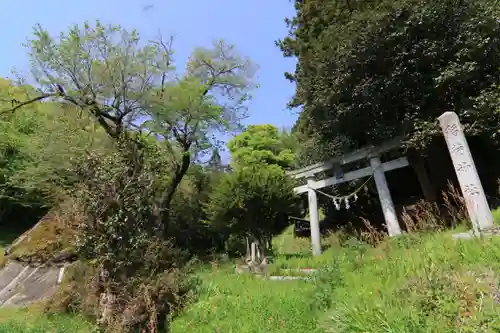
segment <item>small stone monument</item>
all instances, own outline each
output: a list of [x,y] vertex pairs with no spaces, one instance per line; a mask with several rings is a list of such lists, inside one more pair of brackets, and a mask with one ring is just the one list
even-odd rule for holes
[[493,227],[493,217],[484,193],[483,188],[474,163],[462,126],[456,113],[454,112],[444,112],[438,119],[445,138],[446,142],[466,204],[468,213],[474,228],[482,231]]
[[264,274],[267,272],[268,260],[264,255],[264,251],[261,251],[260,244],[259,242],[255,241],[250,244],[248,238],[246,238],[247,248],[247,254],[245,260],[246,264],[244,265],[240,264],[236,264],[236,273],[240,274],[245,273]]

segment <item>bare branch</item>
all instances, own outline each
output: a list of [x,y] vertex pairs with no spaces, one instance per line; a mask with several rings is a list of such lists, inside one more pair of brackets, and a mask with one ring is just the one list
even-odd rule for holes
[[4,100],[2,101],[11,102],[13,107],[6,110],[0,111],[0,115],[6,113],[10,112],[14,112],[23,107],[37,102],[45,100],[45,99],[58,96],[58,94],[56,93],[51,93],[47,94],[43,94],[41,95],[22,102],[12,99],[8,101]]
[[[165,54],[170,55],[172,54],[173,44],[173,36],[171,36],[168,42],[169,43],[165,43],[162,36],[160,31],[158,35],[158,39],[156,42],[165,53]],[[165,88],[167,73],[166,71],[162,71],[160,87],[161,96],[163,96]],[[167,63],[168,68],[171,64],[170,58]],[[159,71],[160,70],[162,69],[158,67]]]

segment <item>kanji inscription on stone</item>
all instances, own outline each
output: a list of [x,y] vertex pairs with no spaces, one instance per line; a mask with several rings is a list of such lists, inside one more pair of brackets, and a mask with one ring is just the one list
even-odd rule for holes
[[450,135],[457,136],[459,133],[459,128],[456,123],[455,125],[454,123],[452,124],[448,124],[444,129],[445,136],[446,135]]
[[473,170],[472,167],[472,165],[466,162],[462,161],[462,162],[457,163],[456,171],[459,172],[468,172]]
[[478,224],[478,228],[482,230],[493,227],[493,217],[484,193],[483,188],[461,125],[458,117],[455,112],[444,112],[438,119],[445,138],[446,142],[457,176],[467,207],[468,213],[472,221]]
[[464,187],[464,192],[469,196],[473,196],[481,194],[481,192],[475,184],[466,184]]
[[465,147],[462,144],[458,143],[454,143],[450,148],[450,152],[453,154],[458,154],[463,155],[465,151]]

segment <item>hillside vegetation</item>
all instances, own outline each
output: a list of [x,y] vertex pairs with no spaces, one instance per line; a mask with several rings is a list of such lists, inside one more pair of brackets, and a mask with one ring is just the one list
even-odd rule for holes
[[[195,49],[183,60],[172,37],[144,38],[138,31],[98,21],[77,23],[59,34],[37,24],[25,44],[30,66],[15,75],[20,80],[0,79],[0,243],[6,250],[0,264],[13,260],[20,269],[25,265],[69,264],[56,294],[25,309],[0,310],[0,332],[105,332],[109,333],[222,332],[366,333],[493,332],[499,331],[499,236],[462,240],[454,239],[451,234],[472,229],[464,205],[463,197],[436,118],[449,109],[458,114],[473,153],[488,200],[493,204],[499,198],[500,158],[500,15],[497,0],[334,0],[296,0],[294,16],[286,19],[289,34],[272,46],[298,61],[294,72],[284,74],[297,88],[289,105],[301,111],[292,130],[280,129],[279,124],[253,124],[246,120],[259,93],[259,67],[235,45],[221,39]],[[385,162],[406,156],[410,166],[386,174],[405,235],[389,239],[373,175],[320,189],[318,204],[321,217],[323,254],[313,258],[309,239],[295,237],[291,219],[311,216],[305,196],[298,196],[293,189],[307,181],[291,177],[287,171],[339,156],[358,148],[400,139],[401,145],[379,157]],[[316,176],[318,180],[367,167],[369,160],[333,166]],[[259,251],[256,259],[250,255],[250,244]],[[297,272],[298,267],[318,269]],[[284,275],[290,280],[271,280]]]
[[[342,241],[330,235],[329,244],[338,243],[316,258],[302,256],[298,253],[281,253],[270,271],[274,274],[283,274],[283,268],[315,268],[319,270],[309,281],[272,281],[254,276],[236,274],[232,263],[199,266],[195,275],[201,279],[201,284],[187,309],[173,319],[172,332],[356,332],[384,332],[389,331],[411,333],[435,331],[440,332],[496,332],[495,327],[500,327],[500,281],[498,274],[500,267],[500,237],[492,237],[485,239],[453,240],[449,231],[430,234],[415,234],[387,240],[374,247],[353,239]],[[74,317],[48,317],[35,308],[29,311],[8,312],[0,311],[0,329],[4,332],[40,332],[49,328],[54,332],[63,332],[66,328],[76,332],[91,332],[91,326]],[[302,247],[299,239],[296,248]]]

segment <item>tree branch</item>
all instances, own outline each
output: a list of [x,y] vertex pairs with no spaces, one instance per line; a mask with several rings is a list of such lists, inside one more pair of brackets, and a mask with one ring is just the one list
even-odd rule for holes
[[[46,93],[31,99],[22,102],[18,101],[15,99],[10,99],[12,100],[8,101],[12,103],[12,108],[2,111],[0,111],[0,115],[9,112],[14,112],[23,107],[34,103],[51,97],[55,97],[59,96],[59,93]],[[18,105],[13,105],[16,104]]]

